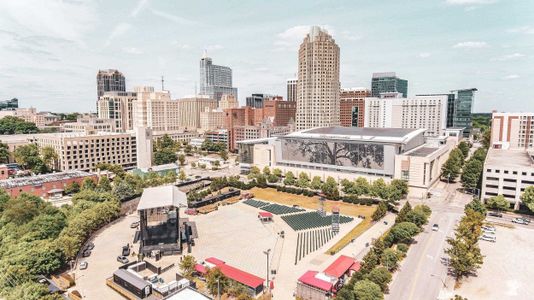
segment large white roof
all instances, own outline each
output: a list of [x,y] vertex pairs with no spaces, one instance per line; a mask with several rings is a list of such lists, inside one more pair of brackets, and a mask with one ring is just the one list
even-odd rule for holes
[[417,136],[422,134],[427,130],[425,129],[386,128],[375,128],[341,127],[319,127],[291,133],[282,138],[307,138],[324,139],[339,140],[356,141],[369,142],[392,143],[406,143]]
[[138,211],[148,209],[162,207],[167,207],[171,206],[176,207],[187,207],[187,198],[186,193],[182,192],[176,186],[170,185],[168,186],[162,186],[149,188],[145,188],[143,192],[137,208]]

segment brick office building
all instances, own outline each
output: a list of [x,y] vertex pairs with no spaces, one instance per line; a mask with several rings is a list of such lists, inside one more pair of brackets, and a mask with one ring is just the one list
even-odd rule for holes
[[346,127],[364,127],[365,97],[369,97],[371,93],[370,90],[362,88],[356,88],[354,89],[342,89],[340,93],[340,125]]

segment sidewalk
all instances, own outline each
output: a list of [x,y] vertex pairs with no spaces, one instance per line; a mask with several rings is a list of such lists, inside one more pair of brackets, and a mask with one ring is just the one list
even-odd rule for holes
[[[371,227],[361,235],[353,242],[349,244],[338,253],[333,256],[337,258],[341,255],[344,255],[357,258],[360,261],[370,249],[372,244],[373,240],[378,238],[393,226],[396,216],[394,213],[388,212],[385,217]],[[369,243],[369,247],[366,247],[365,243]],[[388,224],[384,224],[385,220]]]

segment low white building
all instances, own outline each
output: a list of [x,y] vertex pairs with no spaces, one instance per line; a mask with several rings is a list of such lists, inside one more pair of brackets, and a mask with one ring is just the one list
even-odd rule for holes
[[513,204],[514,209],[518,209],[520,204],[520,197],[526,187],[534,185],[534,152],[529,152],[525,150],[513,150],[489,149],[484,165],[481,196],[482,200],[485,201],[490,198],[498,195],[502,195]]

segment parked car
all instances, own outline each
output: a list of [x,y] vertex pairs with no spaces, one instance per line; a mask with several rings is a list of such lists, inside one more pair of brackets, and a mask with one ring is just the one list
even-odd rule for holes
[[496,237],[494,236],[483,235],[480,239],[486,241],[495,243],[496,241]]
[[437,224],[433,224],[432,227],[432,231],[438,231],[439,229],[439,225]]
[[123,256],[118,256],[117,259],[117,261],[122,263],[123,264],[127,264],[129,261],[127,257]]
[[140,221],[136,221],[136,222],[131,223],[130,228],[136,228],[140,225]]
[[503,216],[503,214],[498,212],[488,212],[487,216],[488,215],[489,216],[502,218]]
[[84,252],[83,250],[82,257],[89,257],[91,254],[91,250],[85,250]]
[[79,266],[80,271],[81,270],[84,270],[88,268],[88,263],[86,261],[82,261]]
[[526,222],[523,218],[515,218],[511,221],[514,223],[519,224],[527,225],[530,223]]
[[531,220],[530,222],[530,219],[523,217],[519,218],[521,219],[528,224],[530,224]]
[[482,226],[482,230],[486,232],[496,232],[496,231],[495,227],[489,226]]
[[95,243],[89,242],[85,245],[84,249],[86,250],[90,250],[94,249],[95,245],[93,244]]
[[129,256],[130,254],[130,250],[129,245],[125,245],[127,246],[123,246],[122,249],[122,256]]

